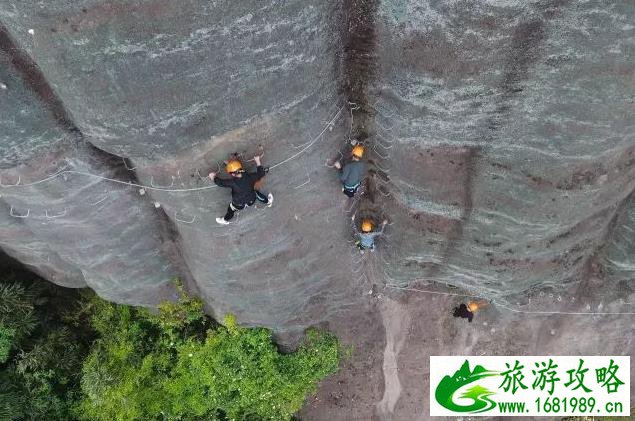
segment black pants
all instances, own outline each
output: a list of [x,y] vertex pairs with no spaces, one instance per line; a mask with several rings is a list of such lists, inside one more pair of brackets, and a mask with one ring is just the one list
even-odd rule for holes
[[453,315],[454,317],[467,318],[468,322],[472,322],[474,314],[473,312],[469,311],[469,310],[465,304],[460,304],[460,306],[459,307],[455,307],[453,311]]
[[[247,206],[251,206],[255,203],[252,201],[244,204],[236,204],[232,202],[228,207],[224,219],[225,221],[229,221],[234,218],[235,211],[242,210]],[[256,198],[259,202],[267,204],[269,202],[267,197],[256,189]]]
[[342,188],[343,193],[350,198],[354,197],[359,187],[359,183],[358,185],[351,189],[352,188],[347,188],[347,187],[343,185]]

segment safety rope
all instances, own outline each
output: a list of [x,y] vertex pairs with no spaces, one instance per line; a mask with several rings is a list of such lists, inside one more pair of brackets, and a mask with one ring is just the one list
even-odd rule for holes
[[[200,187],[186,188],[171,188],[140,184],[129,181],[125,181],[111,178],[92,173],[66,169],[40,180],[30,183],[23,184],[19,182],[15,184],[7,185],[0,183],[0,188],[7,188],[28,187],[47,182],[66,174],[72,174],[85,176],[120,184],[141,188],[147,190],[170,192],[192,192],[205,190],[217,187],[214,185]],[[316,136],[301,150],[289,157],[273,165],[269,166],[269,170],[284,164],[296,158],[302,154],[317,142],[323,135],[334,123],[340,115],[345,106],[341,106],[333,118],[329,121],[321,132]]]
[[335,116],[331,119],[320,133],[306,146],[298,152],[282,161],[273,165],[268,168],[273,169],[295,158],[300,155],[308,149],[322,137],[322,136],[328,129],[334,123],[341,113],[344,107],[345,106],[341,106]]
[[472,295],[428,290],[408,287],[402,287],[392,284],[386,284],[385,287],[393,289],[402,290],[431,294],[445,295],[450,296],[456,296],[470,298],[484,299],[490,301],[499,307],[515,313],[542,315],[555,315],[559,314],[562,315],[635,315],[635,312],[573,312],[525,310],[515,309],[502,304],[496,300],[481,296]]

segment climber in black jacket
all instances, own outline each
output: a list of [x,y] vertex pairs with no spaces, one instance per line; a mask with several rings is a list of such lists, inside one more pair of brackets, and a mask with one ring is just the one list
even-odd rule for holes
[[453,316],[459,318],[467,318],[470,323],[472,322],[474,315],[474,313],[471,308],[470,308],[463,303],[461,303],[459,307],[455,307],[453,310]]
[[227,225],[234,216],[235,211],[241,210],[248,206],[252,206],[256,200],[266,204],[269,208],[273,203],[273,195],[270,193],[266,196],[259,191],[255,189],[256,182],[263,178],[265,174],[265,169],[261,166],[260,156],[255,156],[254,160],[257,166],[256,172],[245,172],[240,161],[236,159],[229,160],[226,165],[226,171],[232,177],[229,179],[224,179],[218,178],[216,172],[211,172],[209,176],[218,186],[231,188],[232,192],[232,200],[229,205],[226,213],[224,217],[215,218],[217,222],[222,225]]

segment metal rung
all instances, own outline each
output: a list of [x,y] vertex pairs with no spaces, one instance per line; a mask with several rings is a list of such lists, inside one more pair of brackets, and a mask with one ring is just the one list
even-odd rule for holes
[[372,148],[375,154],[379,156],[381,159],[385,160],[389,158],[391,156],[389,155],[383,155],[377,151],[377,150],[374,145],[373,148]]
[[11,187],[20,185],[21,181],[21,177],[19,174],[17,182],[14,184],[3,184],[1,178],[0,179],[0,186],[3,187]]
[[67,214],[68,209],[67,208],[63,208],[65,209],[60,213],[56,215],[49,215],[48,210],[45,210],[45,217],[48,219],[53,219],[64,216]]
[[383,168],[375,162],[374,165],[380,169],[381,171],[385,173],[389,173],[390,171],[390,169],[385,169]]
[[132,168],[131,168],[127,165],[127,161],[126,158],[122,158],[124,165],[128,171],[129,170],[132,171],[136,169],[136,166]]
[[150,183],[152,187],[157,188],[169,188],[173,187],[175,179],[175,177],[173,176],[171,176],[172,180],[170,185],[166,186],[158,186],[154,184],[154,180],[152,175],[151,178]]
[[309,176],[308,180],[301,184],[293,188],[296,189],[300,188],[310,183],[311,180]]
[[377,139],[376,139],[374,143],[374,146],[378,146],[385,150],[389,150],[393,148],[394,146],[392,143],[387,146],[385,146],[382,142]]
[[191,224],[195,222],[196,218],[196,215],[194,215],[191,221],[187,221],[179,219],[178,216],[178,211],[176,211],[175,214],[175,220],[179,222],[187,224]]
[[376,119],[375,124],[381,128],[382,130],[387,131],[392,131],[393,127],[394,129],[394,124],[389,128],[384,127],[379,121],[380,120]]
[[94,203],[90,203],[91,206],[93,206],[97,205],[101,203],[107,199],[109,195],[109,193],[106,193],[103,198]]
[[389,139],[384,136],[378,131],[375,134],[376,137],[383,140],[384,141],[390,145],[392,145],[395,143],[395,139]]
[[13,211],[13,207],[10,207],[10,215],[17,218],[28,218],[30,214],[30,209],[27,209],[27,213],[22,215],[16,214]]

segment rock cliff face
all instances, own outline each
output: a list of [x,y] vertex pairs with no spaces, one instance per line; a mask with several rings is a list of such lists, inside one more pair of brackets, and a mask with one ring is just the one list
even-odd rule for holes
[[[591,278],[602,280],[604,308],[622,312],[630,295],[635,268],[635,132],[634,13],[631,1],[515,1],[451,2],[394,0],[297,1],[50,0],[46,2],[2,0],[0,10],[0,168],[0,248],[47,279],[71,287],[89,286],[112,301],[149,305],[173,295],[168,281],[177,275],[203,297],[214,315],[234,312],[243,323],[269,326],[281,334],[298,332],[309,325],[329,321],[360,306],[365,293],[398,287],[451,285],[507,306],[544,311],[584,305],[567,299]],[[246,209],[229,227],[220,227],[213,220],[224,213],[230,195],[204,177],[233,151],[253,155],[263,144],[265,165],[272,167],[263,188],[276,194],[272,209]],[[371,171],[362,196],[351,203],[339,191],[336,172],[328,166],[346,150],[350,137],[366,144]],[[387,217],[391,222],[375,253],[361,257],[351,244],[351,214]]]
[[403,216],[398,226],[407,226],[423,235],[399,234],[387,266],[390,277],[402,284],[421,275],[470,288],[487,297],[524,292],[531,288],[549,286],[557,288],[588,276],[589,258],[597,255],[614,276],[613,281],[632,279],[633,236],[627,220],[632,217],[635,181],[633,121],[627,110],[633,110],[633,67],[629,60],[633,51],[633,7],[620,3],[548,1],[523,3],[490,1],[471,6],[441,2],[383,2],[379,10],[378,53],[381,71],[377,85],[375,125],[378,139],[392,139],[391,177],[396,208],[390,213]]
[[[290,1],[154,0],[0,0],[0,248],[45,278],[64,286],[91,288],[113,301],[149,305],[174,296],[169,280],[180,276],[192,292],[202,295],[213,315],[234,312],[242,323],[272,327],[287,344],[309,325],[325,324],[357,351],[339,376],[328,381],[301,416],[310,420],[427,419],[428,354],[632,354],[635,261],[635,67],[635,12],[632,1],[490,0],[480,2],[399,0]],[[230,194],[204,178],[234,151],[250,157],[264,146],[264,163],[271,168],[263,188],[276,194],[273,208],[243,210],[232,225],[221,228],[214,220],[225,212]],[[352,202],[341,194],[333,161],[348,153],[351,138],[366,144],[369,175],[361,194]],[[352,243],[351,215],[390,220],[375,252],[360,255]],[[471,295],[491,302],[470,325],[449,317],[449,309]]]

